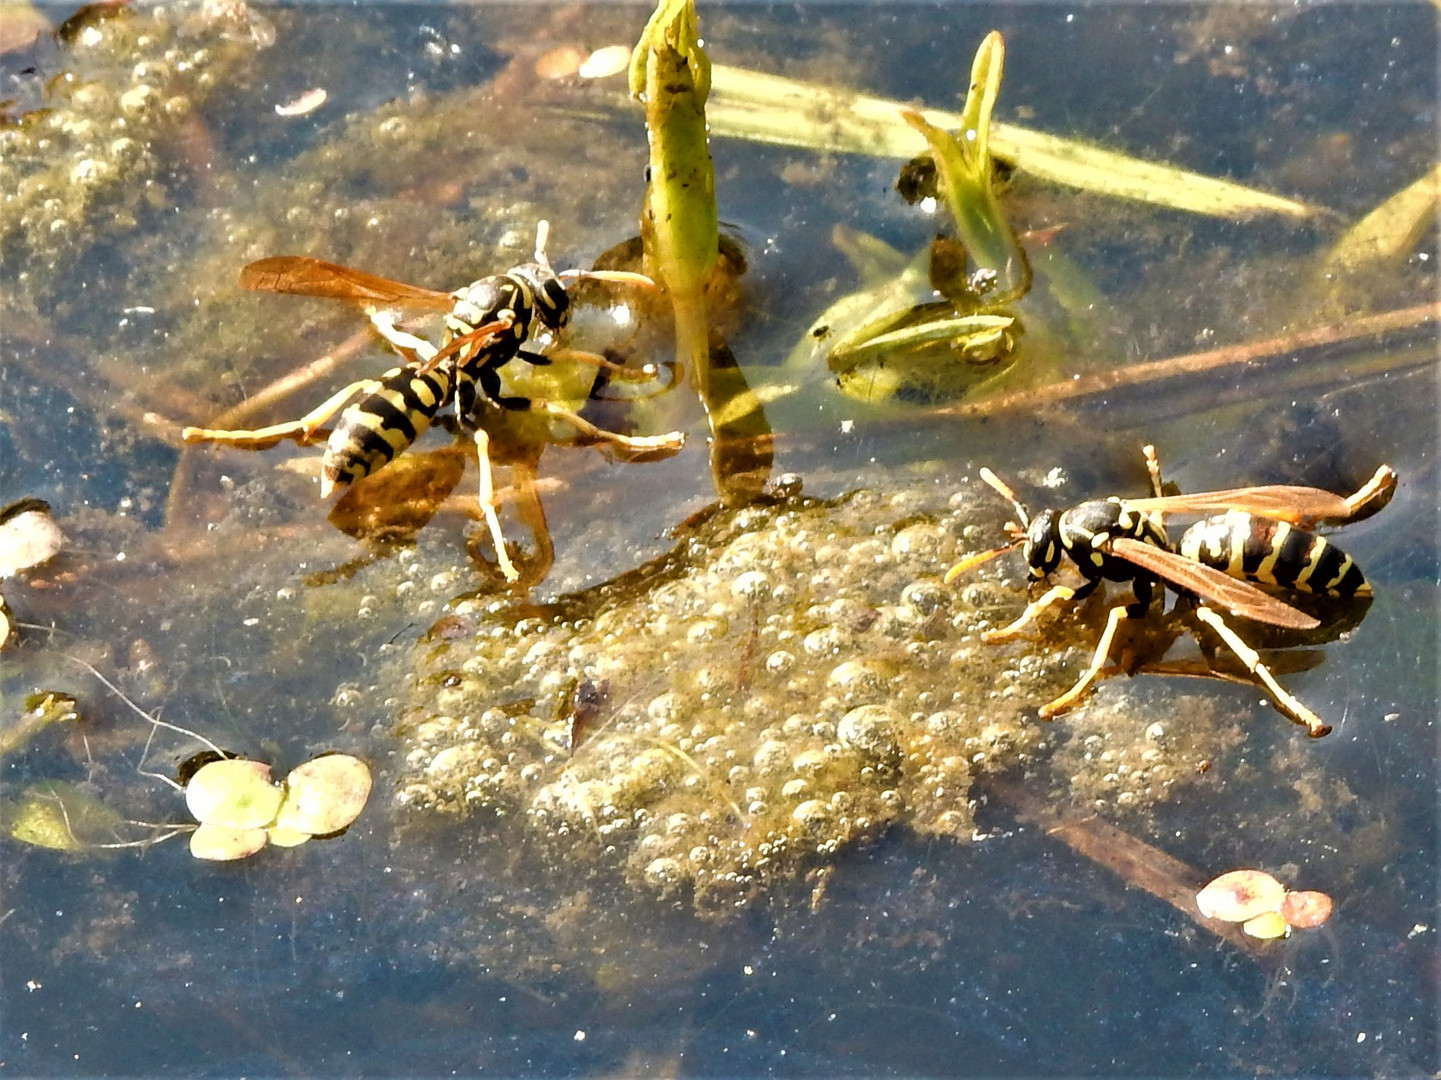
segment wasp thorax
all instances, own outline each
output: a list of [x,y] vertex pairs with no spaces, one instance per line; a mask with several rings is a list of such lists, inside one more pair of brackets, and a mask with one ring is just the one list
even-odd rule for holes
[[493,277],[481,279],[452,294],[456,300],[453,316],[471,326],[477,326],[494,318],[505,304],[507,298],[502,296],[501,283],[503,279]]

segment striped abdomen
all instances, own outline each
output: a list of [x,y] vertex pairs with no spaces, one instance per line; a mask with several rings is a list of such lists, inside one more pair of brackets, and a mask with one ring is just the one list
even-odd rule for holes
[[1182,535],[1177,549],[1183,556],[1222,571],[1229,576],[1300,591],[1339,597],[1371,596],[1371,587],[1352,558],[1321,536],[1271,519],[1236,510],[1195,523]]
[[334,487],[352,482],[378,470],[411,445],[428,427],[438,412],[451,400],[453,366],[443,361],[433,370],[424,373],[414,364],[392,369],[381,376],[375,390],[345,410],[328,440],[322,474],[322,495],[327,495]]

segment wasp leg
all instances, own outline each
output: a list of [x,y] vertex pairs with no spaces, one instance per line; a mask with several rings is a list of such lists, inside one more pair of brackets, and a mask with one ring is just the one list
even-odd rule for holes
[[530,530],[535,546],[534,556],[527,561],[523,582],[524,586],[533,586],[546,578],[554,565],[554,545],[537,488],[537,457],[527,457],[512,463],[512,484],[517,492],[515,506],[517,514]]
[[1216,612],[1205,605],[1197,605],[1195,615],[1216,632],[1252,675],[1256,677],[1270,694],[1278,709],[1295,722],[1305,726],[1310,737],[1319,738],[1333,730],[1297,699],[1282,688],[1261,660],[1259,654],[1242,640],[1222,619]]
[[1035,620],[1042,611],[1056,602],[1069,601],[1077,597],[1078,590],[1059,584],[1053,586],[1039,598],[1029,604],[1021,616],[1005,627],[982,633],[982,640],[987,643],[993,643],[1009,640],[1019,635],[1028,624]]
[[1130,617],[1129,605],[1119,605],[1110,609],[1105,629],[1095,650],[1090,666],[1077,682],[1065,693],[1040,708],[1039,714],[1042,719],[1049,719],[1073,707],[1097,679],[1109,656],[1117,630],[1122,620]]
[[369,319],[377,332],[402,358],[411,363],[419,362],[428,363],[434,358],[438,351],[434,345],[424,339],[400,330],[397,325],[395,312],[386,309],[369,311]]
[[532,407],[568,423],[584,436],[595,441],[606,442],[633,453],[652,453],[660,451],[678,451],[684,445],[685,435],[680,432],[671,432],[661,435],[640,437],[624,435],[597,427],[571,410],[553,402],[540,401],[532,403]]
[[[567,348],[559,351],[554,355],[562,357],[566,360],[595,367],[608,373],[612,379],[641,382],[655,379],[659,373],[659,367],[653,363],[635,367],[614,361],[598,353]],[[534,363],[529,354],[522,350],[520,357]]]
[[499,363],[492,365],[488,364],[480,367],[475,376],[482,397],[497,407],[513,411],[527,411],[533,407],[531,399],[523,396],[502,394],[502,384],[498,369]]
[[339,391],[300,419],[259,429],[243,430],[222,430],[187,427],[182,430],[182,439],[187,443],[214,442],[246,449],[266,449],[285,439],[293,439],[303,445],[316,441],[318,429],[353,397],[370,394],[380,387],[380,381],[371,379],[355,382]]
[[483,429],[477,428],[472,435],[478,454],[479,483],[478,487],[479,505],[486,522],[496,552],[498,568],[509,583],[518,580],[519,574],[508,554],[496,507],[493,476],[488,449],[489,437]]

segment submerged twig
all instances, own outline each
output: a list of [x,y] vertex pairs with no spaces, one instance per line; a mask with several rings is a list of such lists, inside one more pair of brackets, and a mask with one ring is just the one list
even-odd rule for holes
[[1140,840],[1112,824],[1094,816],[1075,818],[1062,816],[1019,783],[988,781],[988,790],[1023,821],[1044,830],[1046,834],[1060,840],[1081,855],[1121,876],[1128,885],[1141,889],[1162,900],[1205,929],[1258,959],[1269,951],[1263,944],[1243,933],[1239,925],[1205,917],[1196,905],[1196,893],[1207,881],[1207,876],[1168,854]]
[[1431,303],[1338,322],[1245,344],[1121,367],[1098,375],[1082,376],[1066,381],[1000,395],[986,400],[934,408],[932,416],[985,417],[1017,410],[1028,410],[1182,376],[1202,373],[1228,367],[1253,365],[1300,351],[1423,326],[1441,319],[1441,304]]

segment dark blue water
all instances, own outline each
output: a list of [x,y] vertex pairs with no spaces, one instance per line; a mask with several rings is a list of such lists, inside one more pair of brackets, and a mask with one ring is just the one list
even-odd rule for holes
[[[1136,488],[1141,441],[1161,443],[1169,474],[1189,490],[1283,481],[1347,489],[1385,460],[1404,478],[1393,505],[1343,534],[1379,594],[1362,626],[1285,683],[1338,728],[1319,742],[1257,706],[1243,748],[1218,762],[1208,786],[1121,824],[1204,872],[1257,864],[1337,898],[1335,919],[1253,958],[993,804],[977,810],[984,839],[958,847],[898,830],[831,861],[824,879],[797,880],[727,921],[697,918],[686,901],[638,893],[613,870],[559,866],[514,823],[478,815],[419,822],[388,801],[402,767],[388,732],[412,648],[451,597],[485,585],[462,553],[463,520],[442,514],[406,557],[447,580],[428,593],[352,564],[375,553],[329,528],[307,479],[274,467],[314,449],[180,459],[175,422],[202,422],[356,331],[354,312],[235,292],[232,276],[245,261],[294,247],[439,287],[488,262],[507,214],[554,216],[566,260],[587,258],[634,232],[643,157],[640,122],[595,121],[584,139],[503,78],[509,56],[534,45],[632,40],[644,12],[615,6],[571,18],[549,8],[313,5],[267,11],[276,42],[230,61],[224,87],[155,139],[143,203],[104,193],[74,247],[41,250],[4,225],[6,315],[0,332],[0,505],[31,495],[50,500],[74,544],[57,576],[3,585],[25,631],[0,661],[0,723],[37,687],[77,693],[87,727],[46,736],[0,763],[5,800],[46,778],[75,782],[137,820],[184,820],[180,800],[136,771],[147,726],[61,655],[83,655],[147,707],[237,750],[291,763],[320,748],[350,749],[374,762],[378,794],[347,836],[222,867],[190,860],[181,838],[145,851],[59,853],[0,839],[0,1073],[15,1075],[1052,1075],[1419,1074],[1436,1068],[1437,590],[1434,334],[1414,333],[1316,354],[978,422],[854,408],[818,373],[776,410],[779,460],[821,494],[993,467],[1011,477],[1063,466],[1076,497]],[[1021,229],[1061,225],[1065,253],[1110,301],[1076,367],[1095,370],[1304,329],[1312,269],[1342,228],[1434,166],[1436,18],[1431,5],[1238,6],[892,4],[704,7],[705,38],[717,60],[957,109],[975,45],[992,28],[1007,36],[1001,118],[1284,193],[1334,211],[1313,225],[1203,220],[1015,179],[1005,202]],[[897,162],[716,142],[720,213],[751,245],[751,278],[733,345],[754,382],[767,383],[811,320],[856,280],[828,239],[837,222],[863,229],[910,255],[938,226],[890,192]],[[622,469],[558,447],[543,460],[560,590],[622,572],[670,545],[663,534],[712,498],[699,410],[662,404],[664,422],[689,428],[691,447],[672,462]],[[1341,296],[1351,314],[1403,308],[1434,297],[1435,230]],[[36,109],[52,77],[90,63],[48,39],[0,57],[5,96]],[[476,121],[369,147],[356,132],[394,113],[413,124],[500,74],[499,102],[477,97]],[[312,116],[281,121],[272,108],[314,85],[331,96]],[[1157,718],[1173,724],[1166,681],[1135,681]],[[150,766],[164,769],[190,753],[179,738],[160,737]],[[287,404],[294,413],[329,390],[312,387]],[[1205,683],[1230,704],[1254,693]]]

